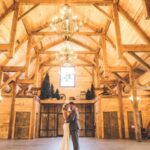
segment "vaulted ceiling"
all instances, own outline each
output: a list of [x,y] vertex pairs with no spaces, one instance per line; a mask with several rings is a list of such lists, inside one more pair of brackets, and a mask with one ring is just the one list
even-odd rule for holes
[[[55,52],[60,51],[65,40],[63,37],[53,32],[50,28],[50,23],[53,16],[58,14],[60,8],[66,3],[72,7],[74,13],[84,21],[84,25],[81,29],[79,33],[74,34],[70,42],[74,50],[78,54],[78,58],[74,65],[82,65],[88,67],[97,67],[100,78],[103,78],[107,75],[111,81],[111,79],[123,80],[129,76],[130,69],[132,68],[137,75],[137,79],[143,74],[149,72],[150,68],[150,20],[146,19],[143,2],[142,0],[98,0],[54,0],[19,0],[15,2],[14,0],[0,0],[0,61],[1,71],[5,72],[9,72],[9,76],[24,78],[32,79],[38,69],[35,65],[39,64],[39,69],[60,65],[58,61],[55,57]],[[146,83],[150,83],[150,79],[146,82]]]

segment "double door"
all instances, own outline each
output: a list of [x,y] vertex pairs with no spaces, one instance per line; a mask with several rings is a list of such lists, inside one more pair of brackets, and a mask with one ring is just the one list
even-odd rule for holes
[[[63,124],[64,122],[62,112],[62,105],[60,104],[43,104],[41,105],[40,122],[40,128],[39,133],[40,137],[53,137],[62,136],[63,134]],[[95,132],[94,125],[94,105],[92,104],[79,104],[77,105],[79,112],[80,116],[79,120],[81,129],[80,130],[80,136],[89,137],[93,137]]]

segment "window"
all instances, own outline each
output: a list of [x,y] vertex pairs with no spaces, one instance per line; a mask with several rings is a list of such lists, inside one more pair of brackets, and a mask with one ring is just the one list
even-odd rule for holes
[[61,71],[60,84],[61,87],[74,87],[75,85],[75,68],[73,67],[61,67]]

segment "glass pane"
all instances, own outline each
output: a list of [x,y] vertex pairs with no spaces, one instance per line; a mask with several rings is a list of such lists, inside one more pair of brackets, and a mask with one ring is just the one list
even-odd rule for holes
[[49,114],[49,129],[48,127],[49,131],[51,129],[57,129],[57,115],[55,114]]
[[41,129],[40,133],[40,137],[47,137],[47,131],[42,131]]
[[40,128],[43,129],[47,129],[48,125],[48,114],[44,113],[42,113],[41,116],[41,124]]
[[42,105],[41,108],[41,112],[48,112],[48,110],[49,106],[47,105]]
[[48,137],[56,137],[57,135],[56,131],[48,131]]

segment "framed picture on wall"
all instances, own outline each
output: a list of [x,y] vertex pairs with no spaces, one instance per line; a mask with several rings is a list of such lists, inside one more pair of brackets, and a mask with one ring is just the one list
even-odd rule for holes
[[60,82],[60,86],[63,87],[75,87],[75,67],[61,67]]

